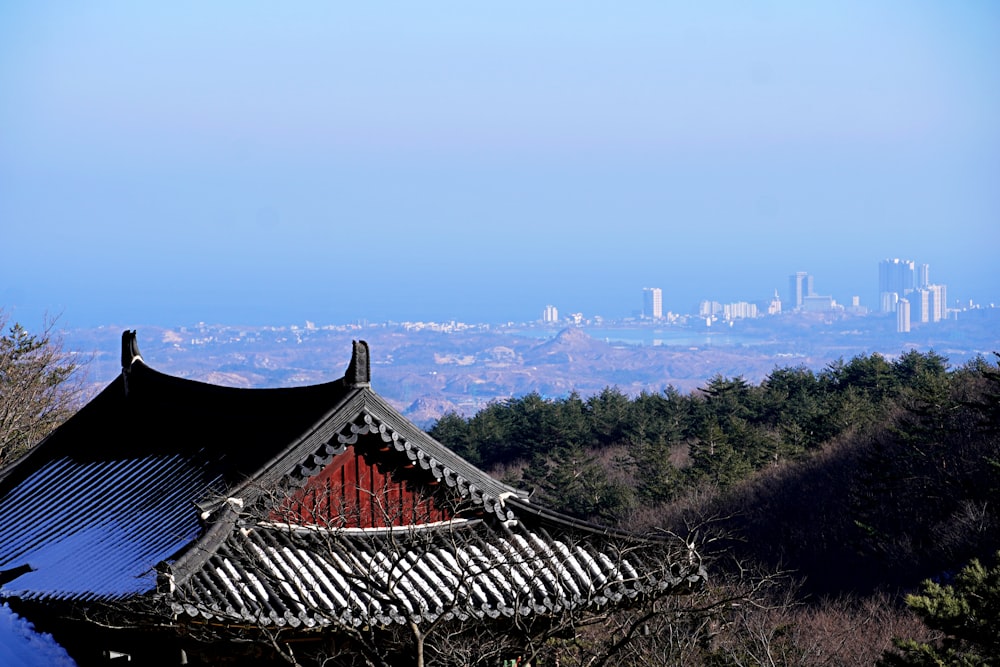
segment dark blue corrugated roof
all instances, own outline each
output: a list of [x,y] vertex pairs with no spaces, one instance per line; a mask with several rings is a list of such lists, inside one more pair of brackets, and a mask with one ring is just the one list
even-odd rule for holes
[[48,462],[0,500],[0,569],[27,564],[34,569],[4,586],[5,597],[75,599],[108,599],[146,592],[156,585],[154,565],[172,556],[197,537],[201,529],[197,512],[191,502],[222,480],[191,459],[181,455],[148,455],[128,458],[80,462],[64,456]]
[[71,599],[111,599],[152,590],[157,582],[153,566],[176,555],[203,533],[197,503],[224,496],[226,489],[243,482],[321,420],[348,391],[341,382],[291,389],[240,389],[215,386],[161,374],[138,359],[94,399],[21,460],[0,473],[0,571],[26,565],[34,569],[3,586],[4,597]]

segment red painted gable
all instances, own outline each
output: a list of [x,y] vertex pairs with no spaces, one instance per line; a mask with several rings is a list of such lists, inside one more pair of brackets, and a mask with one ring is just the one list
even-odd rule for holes
[[334,456],[330,463],[313,476],[271,515],[271,520],[298,525],[311,525],[334,528],[365,528],[413,525],[453,519],[454,510],[433,490],[440,485],[432,478],[425,480],[414,466],[393,467],[382,460],[387,451],[367,447],[359,448],[363,440]]

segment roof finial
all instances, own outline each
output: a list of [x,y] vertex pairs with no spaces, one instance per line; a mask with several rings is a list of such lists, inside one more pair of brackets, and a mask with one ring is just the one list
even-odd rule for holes
[[125,330],[122,334],[122,349],[121,362],[123,371],[127,371],[136,360],[143,360],[139,351],[136,336],[136,331]]
[[366,387],[370,386],[370,374],[369,351],[367,341],[361,340],[359,341],[353,341],[353,354],[344,379],[346,384],[350,387],[355,388]]

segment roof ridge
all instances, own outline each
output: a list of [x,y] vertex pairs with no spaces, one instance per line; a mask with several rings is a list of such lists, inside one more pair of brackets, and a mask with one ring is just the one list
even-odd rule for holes
[[366,535],[375,535],[412,534],[447,529],[466,528],[480,523],[483,519],[456,517],[448,519],[424,523],[414,524],[367,527],[334,527],[311,524],[303,525],[272,521],[258,521],[253,524],[253,529],[279,530],[295,534]]
[[[347,444],[353,444],[357,435],[377,432],[384,442],[400,453],[405,453],[411,462],[430,472],[437,480],[443,482],[449,487],[455,487],[463,497],[467,497],[504,520],[516,518],[505,507],[505,499],[509,497],[528,496],[527,492],[505,484],[478,468],[414,425],[373,391],[365,394],[365,405],[360,416],[364,425],[358,423],[358,417],[352,421],[352,433]],[[399,421],[398,426],[386,422],[390,420]]]

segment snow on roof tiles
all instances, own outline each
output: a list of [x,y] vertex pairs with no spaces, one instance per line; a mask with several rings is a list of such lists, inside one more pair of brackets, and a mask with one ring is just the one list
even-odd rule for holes
[[64,456],[49,462],[0,499],[0,570],[26,564],[34,569],[4,586],[4,597],[79,599],[108,599],[146,592],[156,586],[155,565],[169,558],[199,535],[200,525],[192,502],[221,480],[189,457],[175,456],[141,456],[129,459],[79,462]]
[[599,607],[653,590],[697,588],[703,581],[704,572],[699,569],[672,574],[659,565],[643,562],[650,554],[617,551],[613,545],[573,544],[569,536],[553,538],[542,529],[530,530],[518,523],[512,531],[496,530],[488,519],[436,524],[432,530],[316,530],[262,523],[234,533],[203,566],[183,583],[173,596],[173,611],[195,618],[276,626],[359,625],[373,623],[403,623],[412,618],[477,618],[552,613],[579,607]]

